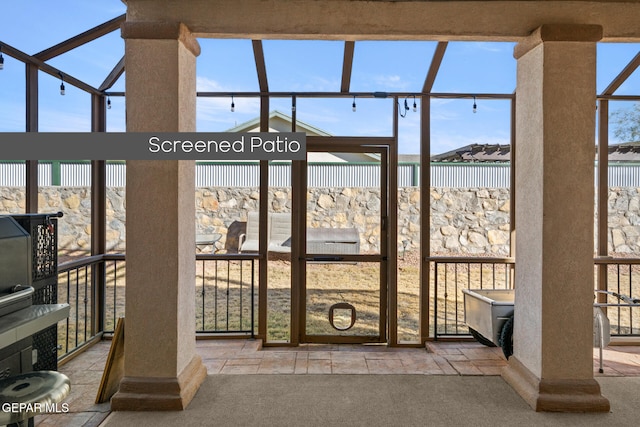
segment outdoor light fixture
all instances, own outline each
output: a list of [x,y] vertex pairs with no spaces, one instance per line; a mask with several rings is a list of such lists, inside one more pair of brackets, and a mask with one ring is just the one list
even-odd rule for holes
[[295,98],[292,98],[292,100],[291,111],[294,112],[296,111],[296,103]]
[[58,72],[58,76],[59,75],[61,79],[60,90],[60,95],[64,96],[65,94],[64,78],[62,72]]
[[230,111],[233,112],[235,112],[235,106],[233,94],[231,97],[232,99]]
[[111,103],[110,98],[107,94],[107,109],[111,109]]
[[[398,105],[398,114],[399,114],[401,118],[405,118],[407,115],[409,110],[411,109],[414,111],[412,112],[417,112],[418,106],[417,108],[416,97],[415,95],[407,95],[404,100],[403,106],[400,106],[399,100],[397,101]],[[413,103],[412,108],[409,107],[409,105],[408,100],[409,96],[413,96]]]
[[476,96],[473,96],[474,103],[473,104],[473,108],[472,110],[474,114],[477,113],[477,107],[476,100]]
[[2,53],[2,45],[0,45],[0,70],[3,70],[4,66],[4,59]]
[[356,100],[355,102],[356,97],[354,95],[352,106],[352,111],[355,112],[356,112],[357,107],[356,106]]
[[[405,98],[403,107],[399,108],[399,113],[400,117],[405,118],[407,114],[407,113],[410,109],[408,105],[408,103],[407,98]],[[398,103],[399,105],[399,102]]]

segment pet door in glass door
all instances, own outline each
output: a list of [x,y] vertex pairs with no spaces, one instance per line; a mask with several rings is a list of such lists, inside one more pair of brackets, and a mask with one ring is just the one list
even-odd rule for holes
[[312,145],[308,146],[308,155],[306,167],[306,200],[301,217],[307,222],[302,246],[300,331],[302,342],[345,343],[386,342],[387,314],[387,202],[387,146],[356,144],[347,146],[323,147],[324,151],[319,151]]

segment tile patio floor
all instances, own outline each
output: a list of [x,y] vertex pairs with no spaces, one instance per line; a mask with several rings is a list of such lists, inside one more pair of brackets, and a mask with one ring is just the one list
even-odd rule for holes
[[[499,375],[506,362],[499,348],[489,348],[474,342],[448,342],[428,343],[426,348],[393,348],[377,345],[302,345],[298,347],[262,347],[259,340],[232,340],[210,341],[197,341],[197,349],[210,375],[223,374],[294,374],[353,374],[374,375],[397,374],[446,375]],[[60,371],[69,376],[72,385],[70,396],[65,400],[69,405],[70,413],[37,416],[34,424],[43,427],[53,426],[88,427],[98,426],[110,412],[109,403],[94,404],[111,341],[103,341],[92,347],[79,356],[60,367]],[[594,371],[596,376],[640,376],[640,346],[609,346],[604,351],[604,374],[598,374],[597,349],[594,349]]]

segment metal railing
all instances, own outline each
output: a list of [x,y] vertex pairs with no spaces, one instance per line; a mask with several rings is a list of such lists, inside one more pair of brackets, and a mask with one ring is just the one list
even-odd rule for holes
[[[59,324],[59,342],[62,357],[89,342],[102,332],[113,332],[117,318],[124,315],[125,299],[125,255],[108,254],[85,258],[60,265],[58,280],[58,302],[70,304],[70,317]],[[196,259],[196,333],[254,336],[256,325],[256,284],[258,255],[238,254],[197,254]],[[462,257],[429,257],[433,270],[433,285],[430,296],[432,303],[432,335],[436,338],[450,336],[468,336],[469,332],[464,321],[463,288],[476,289],[513,289],[514,258]],[[610,258],[595,258],[595,267],[606,272],[601,280],[598,288],[640,300],[640,259]],[[607,313],[611,326],[611,334],[618,336],[640,336],[640,307],[608,307]],[[96,292],[95,283],[104,283],[104,292]],[[97,274],[103,275],[102,280],[98,280]],[[102,331],[95,325],[103,325]],[[597,301],[603,303],[616,301]]]
[[462,289],[511,289],[513,285],[514,258],[464,257],[430,257],[429,261],[433,264],[433,290],[430,296],[432,303],[432,333],[434,337],[469,335],[469,331],[464,320],[464,301]]
[[[253,336],[255,332],[256,280],[257,255],[237,254],[197,254],[196,259],[196,277],[195,281],[196,293],[196,334],[233,334]],[[118,318],[124,316],[125,302],[125,275],[126,267],[124,255],[105,255],[105,304],[104,333],[112,333]]]
[[[595,261],[596,268],[601,270],[595,272],[599,279],[596,283],[599,290],[607,291],[635,299],[640,299],[640,259],[599,257]],[[611,295],[607,295],[600,293],[597,302],[608,304],[618,304],[616,307],[606,307],[606,312],[610,325],[611,335],[618,336],[640,336],[640,306],[619,304],[622,302]]]
[[103,327],[105,333],[113,333],[117,322],[117,318],[124,317],[125,311],[125,285],[126,263],[124,254],[108,254],[103,256],[105,261],[104,270],[104,300],[103,305],[104,309],[103,318]]
[[245,334],[255,338],[255,315],[257,302],[255,298],[255,283],[257,275],[256,266],[257,255],[237,254],[197,254],[196,259],[196,333],[231,334]]
[[[125,306],[126,263],[124,254],[104,254],[85,258],[61,264],[58,271],[58,303],[69,303],[70,309],[69,317],[58,324],[58,334],[59,358],[63,358],[89,342],[102,333],[113,333],[117,319],[124,316]],[[257,255],[237,254],[197,254],[196,259],[196,333],[255,336],[256,318],[256,281]],[[104,288],[101,293],[97,286],[102,283]]]
[[[468,329],[464,321],[464,308],[461,290],[465,288],[478,289],[509,289],[514,287],[513,274],[515,264],[513,258],[431,257],[434,274],[432,295],[433,335],[436,339],[440,336],[451,336],[468,335]],[[604,273],[595,282],[598,289],[629,297],[634,300],[640,299],[640,259],[600,257],[593,260],[596,268],[604,268]],[[601,303],[618,304],[614,307],[607,307],[606,313],[610,323],[612,336],[640,336],[640,307],[622,304],[610,295],[601,294],[597,302]]]
[[94,267],[103,263],[102,256],[93,256],[61,264],[58,270],[58,303],[67,303],[70,307],[69,316],[58,324],[58,338],[59,358],[63,357],[91,341],[98,333],[95,327],[96,314],[94,308],[94,304],[96,296],[95,287],[92,283],[95,279],[95,271]]

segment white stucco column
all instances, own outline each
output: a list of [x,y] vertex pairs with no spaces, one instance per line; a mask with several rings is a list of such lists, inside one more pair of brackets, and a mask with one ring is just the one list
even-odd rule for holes
[[542,411],[609,411],[609,401],[600,395],[600,388],[593,376],[593,346],[594,242],[593,233],[596,83],[596,42],[602,38],[602,27],[593,25],[544,25],[516,46],[517,70],[516,133],[516,221],[517,227],[515,285],[514,353],[502,375],[534,409]]
[[[126,298],[125,321],[125,373],[118,393],[112,398],[112,410],[169,410],[184,409],[192,399],[206,375],[206,370],[195,350],[195,166],[193,161],[127,161],[126,206]],[[127,23],[123,26],[122,33],[126,41],[127,131],[165,132],[195,131],[196,87],[195,68],[199,45],[184,25],[176,23]]]

